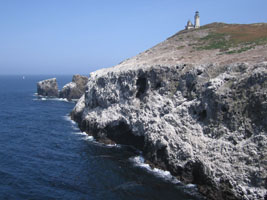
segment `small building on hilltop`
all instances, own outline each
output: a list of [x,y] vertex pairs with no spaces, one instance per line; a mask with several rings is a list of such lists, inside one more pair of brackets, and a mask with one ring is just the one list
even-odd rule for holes
[[194,27],[194,26],[190,20],[188,20],[187,25],[185,27],[186,30],[193,29]]
[[194,29],[196,29],[200,27],[200,18],[199,13],[197,10],[194,17],[194,22],[195,22],[194,26],[190,20],[188,20],[186,27],[185,25],[185,30]]

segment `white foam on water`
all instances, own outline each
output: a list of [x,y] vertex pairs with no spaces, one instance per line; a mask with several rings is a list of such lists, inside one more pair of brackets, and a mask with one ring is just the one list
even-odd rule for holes
[[81,133],[74,133],[76,134],[85,135],[85,137],[81,139],[86,140],[92,141],[95,145],[100,146],[106,148],[119,148],[123,147],[119,144],[107,144],[100,142],[96,140],[95,139],[93,136],[91,136],[84,132],[83,133],[79,132]]
[[72,123],[72,129],[78,132],[73,132],[73,134],[85,136],[80,139],[84,140],[93,141],[95,144],[100,145],[107,148],[121,148],[121,145],[119,144],[106,144],[96,141],[93,136],[88,135],[86,132],[82,132],[78,130],[81,130],[77,127],[77,123],[73,120],[71,118],[69,115],[65,115],[64,118],[67,122],[68,121]]
[[73,134],[78,135],[87,136],[88,134],[84,132],[73,132]]
[[39,95],[36,93],[35,92],[33,96],[37,97],[36,98],[32,100],[42,100],[42,101],[46,100],[49,101],[47,100],[52,101],[59,101],[68,102],[72,102],[72,103],[76,102],[76,99],[75,99],[71,101],[69,101],[65,98],[60,98],[50,97]]
[[65,115],[64,117],[63,115],[64,120],[65,120],[71,123],[71,128],[76,132],[73,132],[73,134],[86,136],[89,135],[84,132],[81,132],[78,126],[77,125],[77,124],[74,120],[73,121],[69,115]]
[[145,163],[145,159],[141,156],[139,156],[141,155],[129,158],[131,162],[133,162],[134,165],[138,167],[144,168],[146,170],[150,173],[151,173],[156,176],[164,179],[175,184],[181,183],[180,181],[173,176],[171,175],[169,171],[162,170],[157,168],[151,168],[150,165]]
[[63,118],[67,121],[71,123],[72,125],[72,129],[76,132],[72,132],[73,134],[82,136],[84,136],[80,138],[83,140],[85,140],[94,141],[94,137],[89,135],[85,132],[78,131],[80,130],[77,126],[76,122],[75,121],[71,119],[70,115],[65,115]]
[[104,146],[109,147],[115,147],[120,148],[122,146],[119,144],[104,144]]
[[69,115],[65,115],[64,118],[65,120],[70,122],[74,125],[75,124],[76,126],[76,122],[72,120],[70,116]]
[[47,100],[61,101],[66,102],[70,102],[65,98],[47,98]]
[[184,185],[175,177],[171,175],[169,171],[165,171],[157,168],[152,169],[149,165],[145,163],[145,159],[142,156],[138,155],[140,156],[131,157],[130,160],[136,167],[140,167],[143,168],[150,173],[151,173],[157,177],[161,178],[164,180],[179,186],[179,188],[182,188],[184,192],[194,196],[202,199],[203,198],[199,193],[196,185],[194,184],[190,184]]
[[90,136],[86,134],[86,137],[85,135],[84,140],[94,141],[94,137],[92,136]]
[[81,131],[77,132],[72,132],[73,134],[81,136],[80,140],[81,139],[82,140],[94,141],[94,137],[89,135],[85,132],[79,132]]
[[198,187],[194,184],[189,184],[185,185],[185,188],[196,188]]

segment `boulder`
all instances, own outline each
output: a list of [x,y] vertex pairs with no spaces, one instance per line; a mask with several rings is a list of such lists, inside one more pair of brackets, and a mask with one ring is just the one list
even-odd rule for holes
[[88,77],[79,75],[74,75],[71,82],[65,85],[60,92],[59,96],[61,97],[59,98],[65,98],[69,100],[78,99],[83,95],[86,90],[86,86],[88,81]]
[[39,81],[37,84],[37,94],[40,95],[50,97],[58,97],[59,95],[58,89],[58,85],[56,79],[57,78],[50,78],[52,79],[42,80],[44,81]]

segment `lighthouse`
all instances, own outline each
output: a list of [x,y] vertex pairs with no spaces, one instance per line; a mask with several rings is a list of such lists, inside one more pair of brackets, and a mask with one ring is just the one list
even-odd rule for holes
[[200,28],[200,18],[199,13],[197,10],[195,13],[194,20],[195,18],[194,23],[195,21],[194,25],[192,24],[190,20],[188,20],[186,27],[185,25],[185,30],[193,29],[197,29]]
[[200,12],[196,11],[195,16],[195,28],[199,28],[200,26],[200,20],[199,13]]

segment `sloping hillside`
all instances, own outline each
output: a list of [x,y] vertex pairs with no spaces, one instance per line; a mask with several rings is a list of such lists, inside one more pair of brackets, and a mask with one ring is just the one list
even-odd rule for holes
[[[110,70],[115,71],[123,69],[127,69],[139,67],[148,67],[152,65],[173,66],[186,63],[189,64],[206,64],[210,63],[222,65],[245,62],[252,64],[267,61],[267,23],[247,24],[235,24],[213,23],[203,26],[199,29],[184,30],[179,32],[161,43],[139,54],[132,58],[126,60],[116,66],[116,69],[110,68],[106,71]],[[105,70],[100,70],[104,72]]]

